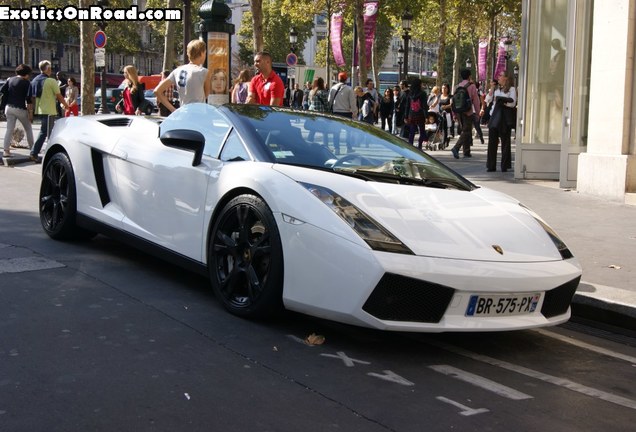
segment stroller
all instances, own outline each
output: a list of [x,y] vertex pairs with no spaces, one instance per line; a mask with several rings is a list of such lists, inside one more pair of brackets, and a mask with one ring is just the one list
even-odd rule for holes
[[427,134],[427,142],[426,149],[434,151],[441,150],[445,147],[443,119],[439,112],[433,111],[428,111],[426,117],[425,130]]

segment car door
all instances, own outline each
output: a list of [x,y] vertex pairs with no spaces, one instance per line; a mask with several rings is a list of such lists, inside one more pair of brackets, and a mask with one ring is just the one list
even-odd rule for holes
[[119,194],[125,215],[123,222],[124,229],[129,232],[163,247],[201,262],[204,239],[203,230],[209,214],[204,205],[209,183],[219,176],[210,174],[220,169],[221,164],[218,160],[206,157],[200,165],[193,166],[194,152],[166,146],[159,140],[155,123],[154,134],[143,127],[135,127],[135,123],[143,126],[145,122],[153,122],[142,118],[135,118],[129,132],[121,136],[113,152],[117,173]]

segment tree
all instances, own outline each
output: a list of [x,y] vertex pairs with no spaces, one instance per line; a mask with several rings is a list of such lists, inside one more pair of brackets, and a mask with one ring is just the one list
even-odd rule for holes
[[[82,97],[81,110],[81,115],[94,115],[94,91],[95,81],[94,76],[95,72],[93,40],[94,30],[94,23],[87,21],[82,21],[79,23],[80,43],[80,59],[81,81],[81,93]],[[85,7],[89,6],[91,0],[79,0],[79,7]]]
[[[176,53],[175,50],[175,22],[171,21],[167,21],[165,27],[164,46],[164,50],[163,63],[162,70],[171,70],[174,63]],[[166,8],[175,8],[175,0],[166,0]]]

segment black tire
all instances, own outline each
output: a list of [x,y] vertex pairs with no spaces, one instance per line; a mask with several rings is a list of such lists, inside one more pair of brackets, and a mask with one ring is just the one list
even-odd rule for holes
[[76,206],[76,191],[74,173],[70,160],[65,153],[60,152],[53,155],[44,168],[39,195],[39,211],[41,223],[44,230],[52,239],[65,240],[93,237],[93,233],[77,227],[76,222],[77,211]]
[[152,105],[150,104],[148,104],[145,109],[145,115],[152,115],[153,109]]
[[228,202],[216,218],[211,234],[208,253],[208,265],[212,287],[216,296],[226,309],[233,314],[248,318],[261,318],[274,315],[282,310],[283,268],[283,256],[279,232],[272,212],[262,199],[253,195],[240,195]]

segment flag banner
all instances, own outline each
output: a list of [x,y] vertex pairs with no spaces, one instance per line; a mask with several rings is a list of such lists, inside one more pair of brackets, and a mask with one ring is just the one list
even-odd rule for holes
[[495,71],[492,78],[498,79],[506,70],[505,43],[508,39],[504,38],[499,41],[497,57],[497,61]]
[[342,13],[334,13],[331,18],[330,33],[331,46],[335,62],[338,67],[342,67],[346,64],[343,53],[342,46],[342,40],[343,18]]
[[488,39],[480,39],[478,47],[479,47],[478,54],[478,81],[485,81],[487,78],[487,65],[488,43]]
[[364,24],[365,48],[367,67],[371,65],[372,53],[373,48],[379,7],[379,1],[369,1],[364,3],[364,11],[363,16]]

